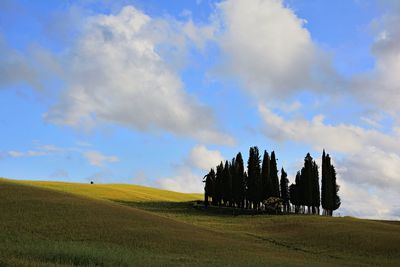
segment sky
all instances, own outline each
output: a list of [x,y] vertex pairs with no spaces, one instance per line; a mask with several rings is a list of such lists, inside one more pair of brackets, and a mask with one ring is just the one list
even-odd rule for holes
[[223,1],[201,0],[158,1],[154,0],[110,1],[22,1],[1,0],[0,9],[0,176],[16,179],[138,184],[184,192],[203,192],[202,176],[222,160],[231,159],[241,150],[246,161],[250,146],[258,146],[260,150],[275,151],[279,168],[284,167],[292,183],[308,151],[319,164],[323,148],[330,154],[337,171],[342,204],[336,215],[386,219],[400,219],[400,39],[400,1],[391,0],[350,1],[300,0],[227,0]]

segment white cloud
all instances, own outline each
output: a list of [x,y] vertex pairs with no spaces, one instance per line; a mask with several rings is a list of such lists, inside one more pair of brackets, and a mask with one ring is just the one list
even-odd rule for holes
[[381,123],[379,122],[379,118],[373,118],[365,116],[361,116],[360,119],[362,121],[368,125],[375,128],[381,128],[383,127]]
[[207,149],[204,145],[196,145],[192,150],[189,157],[189,161],[192,166],[199,168],[206,171],[210,170],[210,168],[214,168],[217,165],[222,161],[224,160],[223,156],[221,155],[220,151],[216,150],[211,150]]
[[309,32],[304,26],[306,22],[295,14],[293,10],[284,6],[282,0],[256,0],[252,1],[238,0],[221,1],[217,6],[217,19],[222,26],[218,42],[227,59],[224,69],[228,69],[233,76],[238,76],[243,83],[244,89],[249,90],[257,96],[279,98],[283,98],[300,89],[318,89],[327,78],[332,82],[335,75],[330,66],[329,60],[325,54],[321,52],[313,42]]
[[[200,103],[192,96],[186,93],[183,84],[175,70],[170,64],[170,58],[182,56],[174,54],[174,50],[183,55],[182,48],[185,44],[185,38],[178,33],[187,32],[189,39],[198,36],[199,32],[207,35],[210,30],[205,28],[196,28],[193,23],[181,24],[160,19],[153,19],[142,12],[131,6],[126,6],[117,15],[98,15],[88,18],[77,41],[75,46],[69,48],[61,61],[64,68],[62,75],[66,88],[58,102],[45,114],[45,118],[53,123],[78,127],[91,128],[101,122],[116,123],[142,131],[152,131],[165,130],[180,135],[194,137],[205,142],[231,144],[233,139],[217,130],[211,109]],[[201,37],[194,42],[203,45]],[[185,27],[179,32],[175,31],[178,26]]]
[[114,162],[118,162],[119,160],[119,158],[118,157],[114,155],[108,156],[104,155],[101,153],[97,151],[88,151],[84,153],[83,152],[84,157],[88,160],[91,165],[102,167],[103,166],[105,162],[113,163]]
[[192,193],[198,193],[203,192],[203,188],[202,177],[193,173],[191,169],[186,167],[182,167],[177,175],[173,177],[162,178],[157,180],[157,184],[162,188],[168,190],[179,192]]
[[214,37],[216,29],[215,25],[212,24],[200,26],[193,23],[192,19],[190,19],[182,25],[182,30],[189,40],[195,44],[199,49],[204,50],[205,46],[206,43],[214,39]]
[[81,150],[77,148],[71,147],[64,148],[51,144],[41,144],[37,141],[34,141],[35,145],[34,144],[34,149],[32,149],[25,151],[12,150],[2,153],[5,155],[13,158],[30,157],[45,156],[49,155],[64,154],[70,152],[81,152]]
[[381,190],[372,189],[368,186],[360,186],[360,185],[339,180],[340,185],[341,185],[339,193],[341,197],[342,202],[341,206],[336,213],[338,213],[342,216],[344,215],[362,218],[379,219],[394,219],[398,220],[400,218],[400,214],[396,214],[396,202],[399,197],[398,193]]
[[373,68],[367,72],[358,75],[353,78],[352,91],[355,94],[364,102],[371,104],[379,110],[383,110],[393,115],[399,113],[400,109],[398,103],[400,99],[400,45],[400,26],[400,11],[395,14],[388,14],[379,19],[374,21],[372,25],[376,37],[371,49],[372,54],[375,58],[375,64]]
[[286,113],[290,113],[294,112],[298,110],[302,107],[302,103],[298,101],[295,101],[291,103],[281,103],[275,107],[278,108],[281,110]]
[[287,120],[273,112],[264,105],[260,105],[259,110],[265,124],[265,134],[269,137],[275,140],[280,141],[290,140],[308,144],[312,146],[317,150],[327,149],[345,153],[352,153],[362,151],[366,147],[377,147],[385,151],[391,152],[396,152],[400,151],[400,144],[398,141],[398,135],[389,135],[373,129],[368,130],[354,125],[345,124],[333,125],[325,124],[323,115],[315,116],[311,122],[303,119]]
[[377,188],[389,190],[396,188],[400,188],[400,179],[398,174],[400,173],[400,157],[398,153],[391,153],[383,151],[375,147],[366,147],[364,150],[358,153],[354,153],[347,156],[343,159],[338,161],[338,165],[341,166],[340,172],[348,178],[350,178],[352,182],[358,185],[368,185]]
[[184,164],[182,165],[178,165],[178,172],[174,177],[159,178],[156,182],[160,187],[165,189],[180,192],[187,192],[189,193],[194,192],[196,193],[203,192],[203,188],[204,186],[202,181],[203,179],[204,173],[198,174],[199,169],[203,172],[207,172],[214,167],[224,160],[219,150],[211,150],[207,149],[204,145],[195,145],[192,149],[187,157],[183,160]]
[[29,150],[24,152],[22,151],[18,151],[12,150],[7,152],[7,155],[14,158],[25,157],[31,157],[44,156],[49,154],[48,152],[44,151],[39,151]]
[[22,53],[8,46],[0,34],[0,87],[5,87],[16,84],[21,83],[26,83],[36,88],[41,88],[40,82],[38,81],[37,72],[30,62],[26,59]]

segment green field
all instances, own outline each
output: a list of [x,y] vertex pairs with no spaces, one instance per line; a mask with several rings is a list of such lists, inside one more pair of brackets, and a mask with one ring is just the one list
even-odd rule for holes
[[349,218],[332,218],[313,216],[219,215],[193,208],[191,201],[202,198],[197,194],[184,194],[138,186],[124,185],[97,185],[50,182],[19,181],[0,179],[0,266],[217,266],[364,266],[400,266],[400,223]]

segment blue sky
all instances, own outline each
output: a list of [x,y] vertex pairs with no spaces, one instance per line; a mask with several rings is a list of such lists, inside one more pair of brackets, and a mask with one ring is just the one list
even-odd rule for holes
[[203,174],[222,159],[231,159],[239,150],[247,157],[249,147],[256,145],[263,150],[276,151],[279,166],[287,170],[292,181],[308,151],[319,162],[323,147],[331,154],[338,172],[338,181],[341,186],[342,207],[338,210],[339,214],[371,218],[399,218],[400,158],[399,136],[400,60],[400,6],[397,1],[384,0],[358,1],[245,0],[203,1],[7,1],[0,2],[0,139],[0,176],[21,179],[108,183],[133,183],[186,192],[201,192]]

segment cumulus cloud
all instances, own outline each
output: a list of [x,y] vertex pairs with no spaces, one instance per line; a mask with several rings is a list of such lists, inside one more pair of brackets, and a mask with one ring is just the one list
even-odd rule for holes
[[[98,15],[88,18],[75,45],[69,49],[62,62],[64,67],[62,76],[66,87],[58,102],[44,115],[45,119],[54,123],[76,127],[92,127],[101,122],[116,123],[142,131],[150,131],[165,130],[179,135],[190,136],[206,142],[217,143],[232,143],[233,139],[227,135],[220,132],[216,129],[214,118],[210,108],[202,104],[193,96],[184,91],[184,85],[176,72],[163,56],[169,53],[164,51],[173,51],[181,49],[181,42],[179,34],[174,34],[174,27],[165,20],[152,18],[131,6],[126,6],[118,13],[114,15]],[[187,24],[185,31],[195,36],[197,32],[193,24]]]
[[207,171],[211,168],[213,168],[217,165],[222,161],[224,160],[223,156],[221,155],[220,151],[216,150],[211,150],[207,149],[204,145],[196,145],[192,150],[189,157],[189,161],[191,165],[200,169]]
[[350,178],[352,182],[361,185],[372,186],[384,190],[391,190],[395,188],[400,188],[400,179],[398,174],[400,173],[400,157],[398,153],[389,153],[374,147],[367,147],[360,153],[354,153],[338,161],[338,163],[341,167],[340,172],[344,174],[345,173],[346,178]]
[[226,57],[227,61],[223,67],[235,76],[239,77],[243,84],[244,89],[249,90],[257,96],[265,96],[277,98],[283,98],[301,89],[318,89],[328,79],[332,82],[335,75],[330,66],[329,59],[314,43],[308,31],[304,26],[307,22],[300,18],[289,8],[285,6],[281,0],[257,0],[253,1],[237,0],[227,0],[218,4],[216,17],[221,25],[220,34],[217,39],[222,51]]
[[185,167],[180,169],[178,174],[173,177],[168,177],[157,180],[157,185],[164,189],[173,191],[189,193],[198,193],[203,191],[203,185],[202,180],[200,176],[193,173],[193,171],[189,168]]
[[358,126],[346,124],[333,125],[325,124],[323,115],[317,115],[310,121],[302,119],[286,120],[263,105],[259,105],[259,110],[264,122],[264,131],[267,136],[275,140],[280,141],[290,140],[311,145],[318,150],[327,149],[345,153],[353,153],[363,151],[365,147],[373,146],[389,152],[396,152],[400,151],[400,145],[398,141],[398,134],[389,135],[373,129],[365,129]]
[[341,197],[342,202],[341,206],[337,212],[342,216],[344,215],[362,218],[379,219],[394,219],[398,220],[400,216],[396,211],[396,204],[399,197],[398,193],[377,189],[372,189],[368,186],[360,185],[339,180],[341,185],[339,193]]
[[266,107],[261,105],[259,109],[265,124],[265,133],[268,137],[281,142],[289,140],[309,145],[320,151],[325,148],[330,152],[339,152],[343,155],[334,161],[337,168],[339,183],[342,187],[340,193],[343,203],[339,211],[348,215],[371,218],[393,218],[393,211],[395,207],[396,199],[400,199],[400,194],[397,190],[400,186],[400,179],[398,175],[400,171],[400,146],[397,141],[399,136],[396,130],[391,135],[375,130],[368,130],[357,126],[344,124],[334,125],[325,124],[322,116],[317,116],[311,121],[299,119],[286,120]]
[[90,164],[95,166],[102,167],[106,162],[111,163],[120,161],[119,160],[119,158],[117,156],[113,155],[108,156],[101,153],[97,151],[88,151],[83,154],[85,158],[89,161]]
[[398,114],[400,110],[398,103],[400,96],[400,45],[400,29],[398,26],[400,23],[400,9],[397,9],[397,13],[390,13],[373,22],[371,26],[375,35],[375,40],[371,48],[371,52],[375,59],[375,64],[373,68],[366,72],[353,77],[352,92],[365,102],[375,106],[379,110],[383,110],[392,114]]
[[175,176],[169,177],[164,177],[157,180],[157,185],[164,189],[181,192],[196,193],[202,192],[204,186],[202,182],[203,174],[198,174],[199,170],[203,171],[208,171],[213,168],[218,164],[224,159],[219,150],[210,150],[203,145],[197,145],[192,148],[189,154],[184,160],[185,164],[183,165],[178,165],[178,172]]

